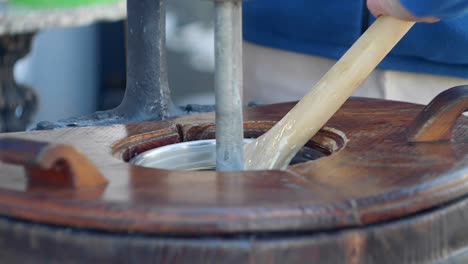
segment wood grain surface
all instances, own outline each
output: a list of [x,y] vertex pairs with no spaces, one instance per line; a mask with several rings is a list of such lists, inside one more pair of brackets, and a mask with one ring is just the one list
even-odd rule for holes
[[[462,116],[455,125],[452,141],[433,143],[408,143],[407,130],[424,107],[418,105],[371,99],[350,99],[326,125],[325,129],[308,144],[332,155],[320,159],[292,166],[284,171],[262,171],[235,173],[169,171],[139,167],[123,162],[144,150],[181,141],[214,137],[213,114],[194,115],[166,121],[123,125],[3,134],[0,138],[15,138],[72,145],[89,158],[108,181],[108,185],[73,189],[60,188],[29,184],[23,167],[0,162],[0,215],[40,223],[104,231],[183,236],[202,236],[286,232],[312,232],[330,230],[341,230],[392,221],[422,212],[462,198],[468,193],[468,119]],[[245,135],[255,137],[263,133],[284,115],[293,105],[288,103],[250,108],[245,111]]]

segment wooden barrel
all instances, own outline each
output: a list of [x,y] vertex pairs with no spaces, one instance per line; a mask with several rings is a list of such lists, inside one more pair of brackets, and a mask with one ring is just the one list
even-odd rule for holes
[[[427,106],[373,99],[354,98],[348,101],[306,146],[324,154],[322,158],[290,166],[286,171],[249,171],[234,173],[207,171],[175,171],[134,166],[126,161],[147,150],[174,143],[214,138],[214,114],[188,116],[159,122],[4,134],[0,134],[0,263],[303,263],[467,263],[468,256],[468,118],[460,116],[468,107],[468,87],[457,87],[443,93]],[[289,103],[248,108],[245,113],[245,137],[258,137],[273,125],[294,105]]]

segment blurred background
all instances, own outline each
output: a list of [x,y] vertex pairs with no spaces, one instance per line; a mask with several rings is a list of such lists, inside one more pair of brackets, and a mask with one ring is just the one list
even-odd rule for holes
[[[125,21],[110,23],[100,23],[83,27],[65,28],[42,31],[36,35],[30,53],[15,65],[14,74],[18,83],[29,85],[36,91],[39,97],[39,109],[31,125],[43,120],[51,121],[112,108],[119,105],[125,90]],[[197,104],[214,104],[213,82],[214,56],[213,33],[213,1],[172,0],[167,2],[167,12],[166,23],[169,79],[173,99],[176,105]]]

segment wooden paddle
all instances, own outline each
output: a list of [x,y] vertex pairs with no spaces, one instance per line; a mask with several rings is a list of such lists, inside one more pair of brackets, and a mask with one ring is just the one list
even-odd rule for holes
[[294,108],[269,131],[245,147],[245,166],[247,170],[280,169],[285,169],[294,156],[325,124],[353,93],[414,24],[414,22],[400,20],[393,17],[381,16],[369,28],[328,72],[297,104]]

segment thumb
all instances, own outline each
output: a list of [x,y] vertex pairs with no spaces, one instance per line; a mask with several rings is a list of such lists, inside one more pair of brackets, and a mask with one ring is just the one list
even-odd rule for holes
[[428,22],[430,23],[439,21],[439,19],[434,17],[416,17],[401,4],[399,0],[367,0],[367,4],[368,8],[372,14],[376,17],[383,15],[387,15],[399,18],[405,20],[421,22]]

